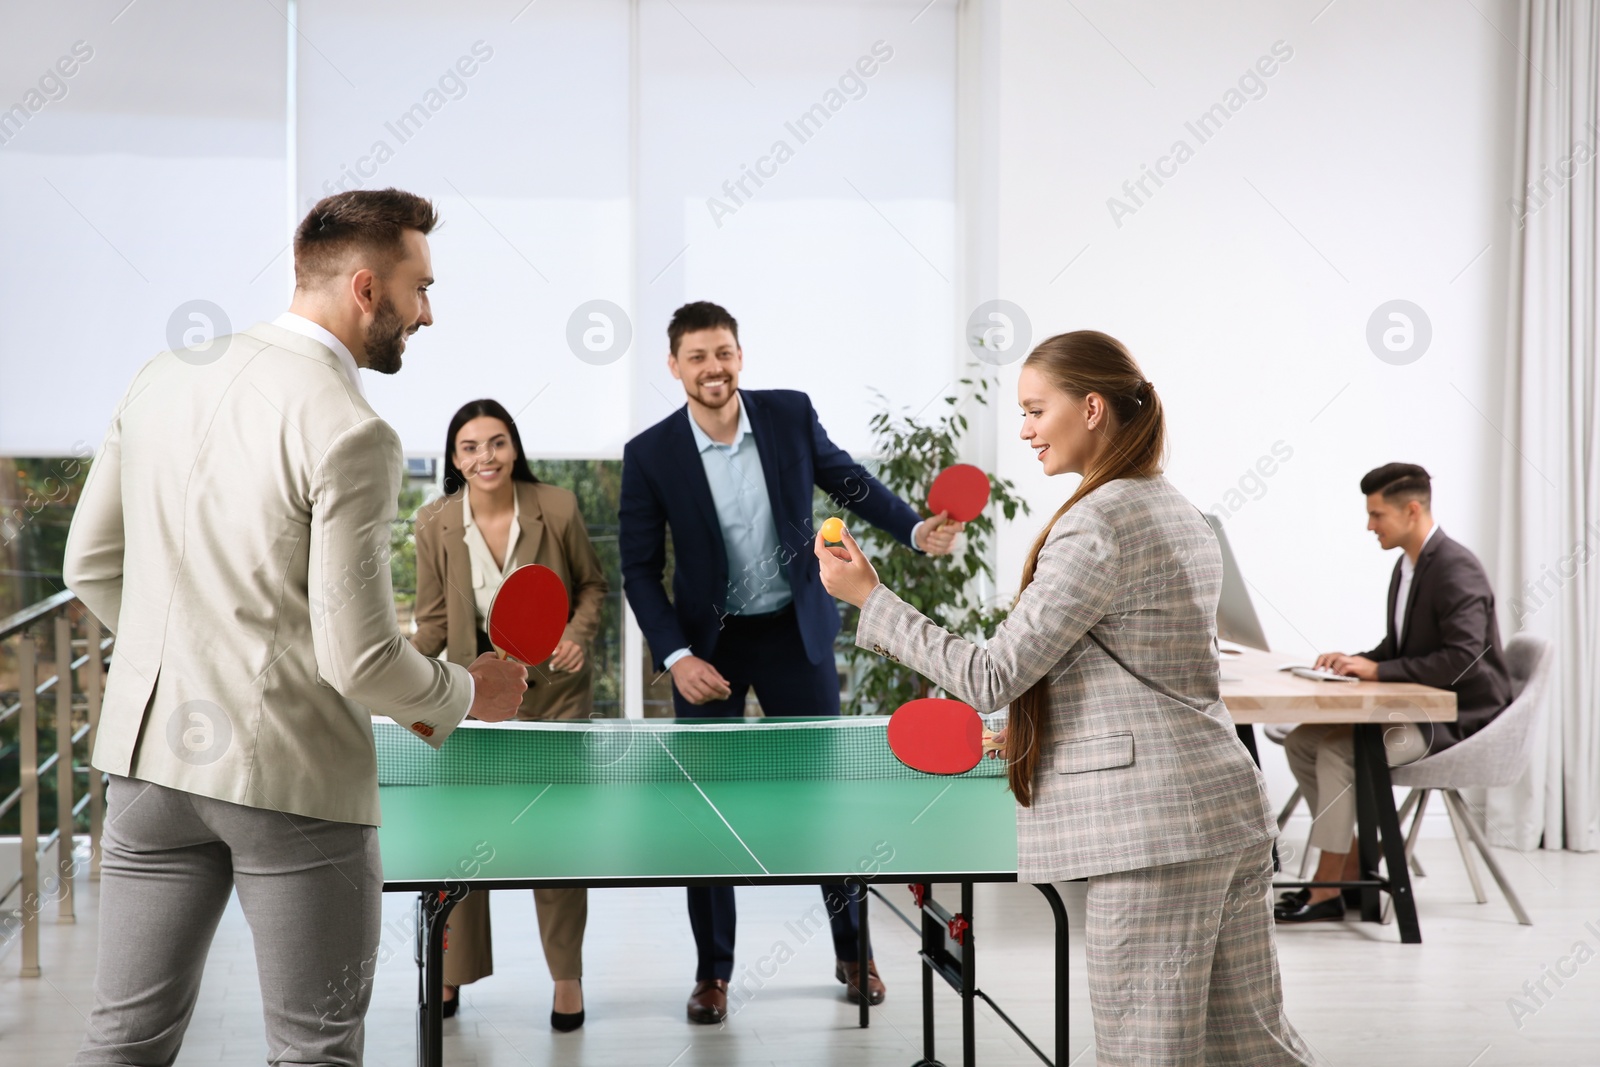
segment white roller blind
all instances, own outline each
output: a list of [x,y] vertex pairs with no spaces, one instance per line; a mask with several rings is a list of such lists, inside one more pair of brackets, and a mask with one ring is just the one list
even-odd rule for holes
[[666,370],[666,325],[674,308],[689,300],[709,299],[728,308],[740,322],[745,386],[796,388],[810,393],[831,436],[850,450],[865,451],[874,389],[915,410],[950,387],[959,337],[955,315],[955,22],[953,6],[919,2],[742,4],[643,0],[641,11],[639,314],[646,351],[635,385],[635,428],[648,426],[682,403],[682,387]]
[[298,187],[302,208],[341,188],[397,186],[434,199],[444,222],[430,239],[436,282],[431,294],[435,323],[411,341],[401,373],[389,378],[363,373],[373,407],[397,428],[409,453],[440,454],[450,416],[466,400],[492,396],[514,413],[529,453],[546,456],[619,455],[626,435],[626,418],[597,416],[595,397],[624,395],[633,357],[601,365],[581,361],[567,348],[566,324],[573,311],[588,300],[629,303],[628,6],[623,0],[542,0],[517,14],[520,5],[474,0],[440,4],[415,0],[377,4],[347,0],[302,0],[300,29],[318,50],[301,49]]
[[0,188],[0,454],[68,455],[79,442],[96,447],[117,401],[138,367],[177,336],[218,324],[218,309],[237,328],[279,311],[286,297],[282,270],[271,266],[286,241],[284,196],[286,23],[268,4],[215,4],[192,0],[135,5],[117,3],[7,4],[0,37]]
[[[416,336],[397,376],[364,375],[369,397],[414,454],[440,454],[449,417],[465,400],[493,396],[516,413],[531,454],[615,457],[630,436],[682,404],[682,389],[665,370],[665,327],[673,309],[689,299],[715,299],[739,317],[747,353],[746,386],[806,389],[839,443],[864,450],[874,388],[915,411],[949,388],[961,335],[955,307],[955,18],[950,6],[891,0],[869,3],[696,3],[685,0],[544,0],[524,7],[495,0],[299,0],[292,60],[287,6],[185,4],[30,6],[16,15],[24,24],[1,43],[9,69],[44,73],[81,38],[92,48],[60,100],[50,101],[0,147],[0,376],[0,452],[69,453],[76,441],[98,443],[113,404],[140,362],[167,345],[276,316],[290,298],[290,220],[336,189],[396,185],[435,199],[444,223],[433,235],[435,325]],[[288,69],[295,69],[293,125],[288,122]]]

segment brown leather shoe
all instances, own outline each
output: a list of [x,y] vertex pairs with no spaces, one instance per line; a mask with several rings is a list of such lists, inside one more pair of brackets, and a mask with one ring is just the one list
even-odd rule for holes
[[726,980],[715,979],[698,981],[687,1003],[687,1016],[691,1022],[699,1024],[715,1024],[723,1021],[727,1014],[727,994],[728,984]]
[[[847,986],[847,998],[851,1004],[860,1004],[859,962],[838,960],[836,964],[836,978]],[[886,997],[886,988],[879,976],[874,961],[869,960],[868,967],[867,996],[869,1005],[879,1005]]]

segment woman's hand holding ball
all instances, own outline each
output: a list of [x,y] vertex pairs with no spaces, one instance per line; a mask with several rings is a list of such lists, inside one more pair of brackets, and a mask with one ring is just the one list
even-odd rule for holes
[[[830,518],[824,522],[815,540],[814,547],[819,563],[821,579],[829,594],[858,608],[862,607],[869,595],[880,583],[875,570],[849,532],[837,518]],[[843,541],[841,546],[827,544],[829,540]],[[836,529],[830,529],[831,524],[837,524]]]

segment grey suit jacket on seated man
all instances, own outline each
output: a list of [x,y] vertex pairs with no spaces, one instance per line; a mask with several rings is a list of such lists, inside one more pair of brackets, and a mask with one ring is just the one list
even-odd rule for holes
[[1277,835],[1261,775],[1240,740],[1220,695],[1214,629],[1223,566],[1215,537],[1202,515],[1164,477],[1116,479],[1088,494],[1056,522],[1038,557],[1034,579],[983,648],[956,637],[923,617],[882,584],[872,591],[861,611],[856,644],[896,658],[984,713],[1007,706],[1042,678],[1049,678],[1043,740],[1031,807],[1018,809],[1019,877],[1028,882],[1058,881],[1236,853]]
[[1375,648],[1359,655],[1376,662],[1379,681],[1411,682],[1454,691],[1458,700],[1456,722],[1416,724],[1430,741],[1429,753],[1437,753],[1482,729],[1513,701],[1511,683],[1504,659],[1492,591],[1484,569],[1474,553],[1436,527],[1418,554],[1403,616],[1404,632],[1396,635],[1395,620],[1403,560],[1397,560],[1387,595],[1387,631],[1384,640]]
[[66,583],[118,637],[92,760],[99,770],[229,802],[338,822],[377,825],[380,821],[371,713],[390,715],[436,748],[469,711],[474,686],[466,668],[423,656],[398,632],[388,564],[403,458],[396,432],[373,411],[334,351],[307,336],[268,323],[215,342],[223,351],[162,353],[140,370],[117,409],[78,503],[66,552]]

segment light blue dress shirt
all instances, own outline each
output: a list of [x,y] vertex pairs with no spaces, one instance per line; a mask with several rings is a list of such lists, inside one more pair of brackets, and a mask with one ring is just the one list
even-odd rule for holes
[[[738,427],[732,444],[714,442],[686,411],[704,469],[724,541],[728,567],[728,581],[724,609],[733,616],[773,613],[793,601],[761,460],[751,428],[747,405],[741,396]],[[668,667],[691,652],[686,648],[675,651],[663,661]]]
[[[705,471],[723,537],[728,563],[728,585],[724,608],[731,615],[754,615],[776,611],[792,601],[792,591],[788,581],[760,457],[753,437],[746,403],[741,395],[739,423],[733,443],[725,445],[713,441],[686,412]],[[672,652],[662,661],[668,669],[693,652],[686,646]],[[911,544],[916,547],[925,520],[912,527]]]

